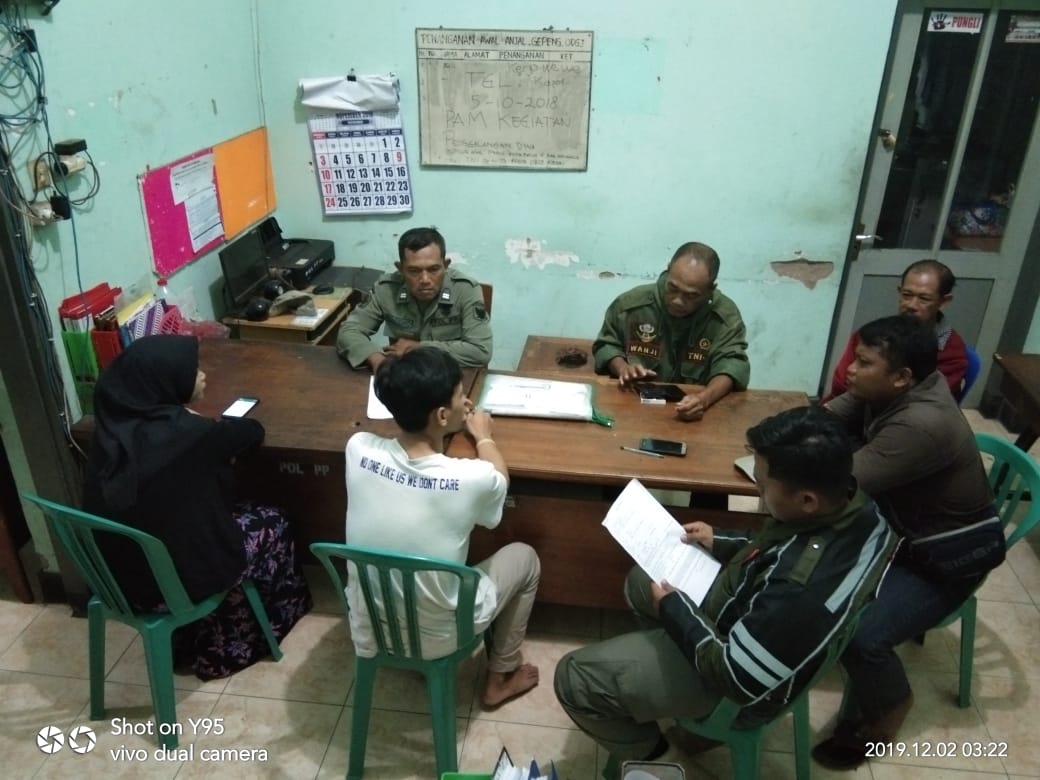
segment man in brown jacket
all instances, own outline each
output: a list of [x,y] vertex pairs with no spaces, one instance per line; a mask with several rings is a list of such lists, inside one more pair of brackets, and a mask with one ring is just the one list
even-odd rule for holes
[[912,692],[895,646],[934,627],[970,595],[990,569],[1004,559],[1004,539],[974,435],[951,394],[943,375],[936,370],[936,338],[934,330],[905,315],[878,319],[861,328],[855,358],[848,371],[849,390],[825,406],[847,423],[849,431],[863,442],[854,454],[853,473],[862,489],[873,497],[895,531],[903,538],[897,557],[882,583],[876,600],[867,607],[856,635],[842,658],[856,706],[845,712],[832,737],[813,749],[817,762],[833,768],[851,768],[865,761],[868,742],[892,742],[912,704]]

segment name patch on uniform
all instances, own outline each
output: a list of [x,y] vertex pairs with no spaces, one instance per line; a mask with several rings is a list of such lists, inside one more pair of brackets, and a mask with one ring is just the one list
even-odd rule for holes
[[429,323],[433,326],[456,325],[460,324],[462,320],[462,316],[457,314],[455,315],[440,317],[432,317]]
[[386,322],[400,329],[415,329],[415,321],[410,317],[402,317],[387,313],[386,316]]
[[629,341],[626,345],[626,353],[628,354],[655,359],[659,359],[661,354],[660,344],[655,342],[649,344]]

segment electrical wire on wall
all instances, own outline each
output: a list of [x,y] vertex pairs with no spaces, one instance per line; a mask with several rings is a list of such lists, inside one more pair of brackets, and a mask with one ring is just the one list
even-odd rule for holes
[[[51,134],[47,112],[45,72],[34,31],[30,28],[23,6],[17,2],[0,5],[0,209],[11,237],[18,282],[41,344],[40,354],[45,355],[46,389],[62,411],[61,427],[70,446],[80,450],[70,434],[71,413],[58,357],[50,310],[37,277],[33,257],[33,231],[58,220],[69,222],[78,291],[83,293],[75,209],[88,203],[100,191],[100,175],[92,159],[82,150],[83,157],[59,154]],[[69,173],[73,168],[90,172],[92,179],[85,195],[70,196]],[[19,177],[29,178],[29,186],[23,186]]]

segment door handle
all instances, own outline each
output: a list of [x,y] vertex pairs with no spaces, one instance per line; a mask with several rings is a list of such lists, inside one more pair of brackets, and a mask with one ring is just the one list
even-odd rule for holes
[[884,240],[881,236],[874,234],[856,234],[853,239],[859,243],[874,243],[875,241],[880,242]]
[[895,148],[897,137],[889,130],[885,128],[880,128],[877,130],[877,134],[881,141],[883,146],[887,151],[891,151]]

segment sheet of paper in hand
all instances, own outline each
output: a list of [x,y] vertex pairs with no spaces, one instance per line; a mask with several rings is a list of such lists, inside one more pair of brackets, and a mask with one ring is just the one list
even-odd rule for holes
[[602,523],[639,566],[657,583],[664,581],[687,594],[699,605],[710,588],[722,565],[699,545],[682,542],[683,528],[638,480],[632,479],[612,505]]

